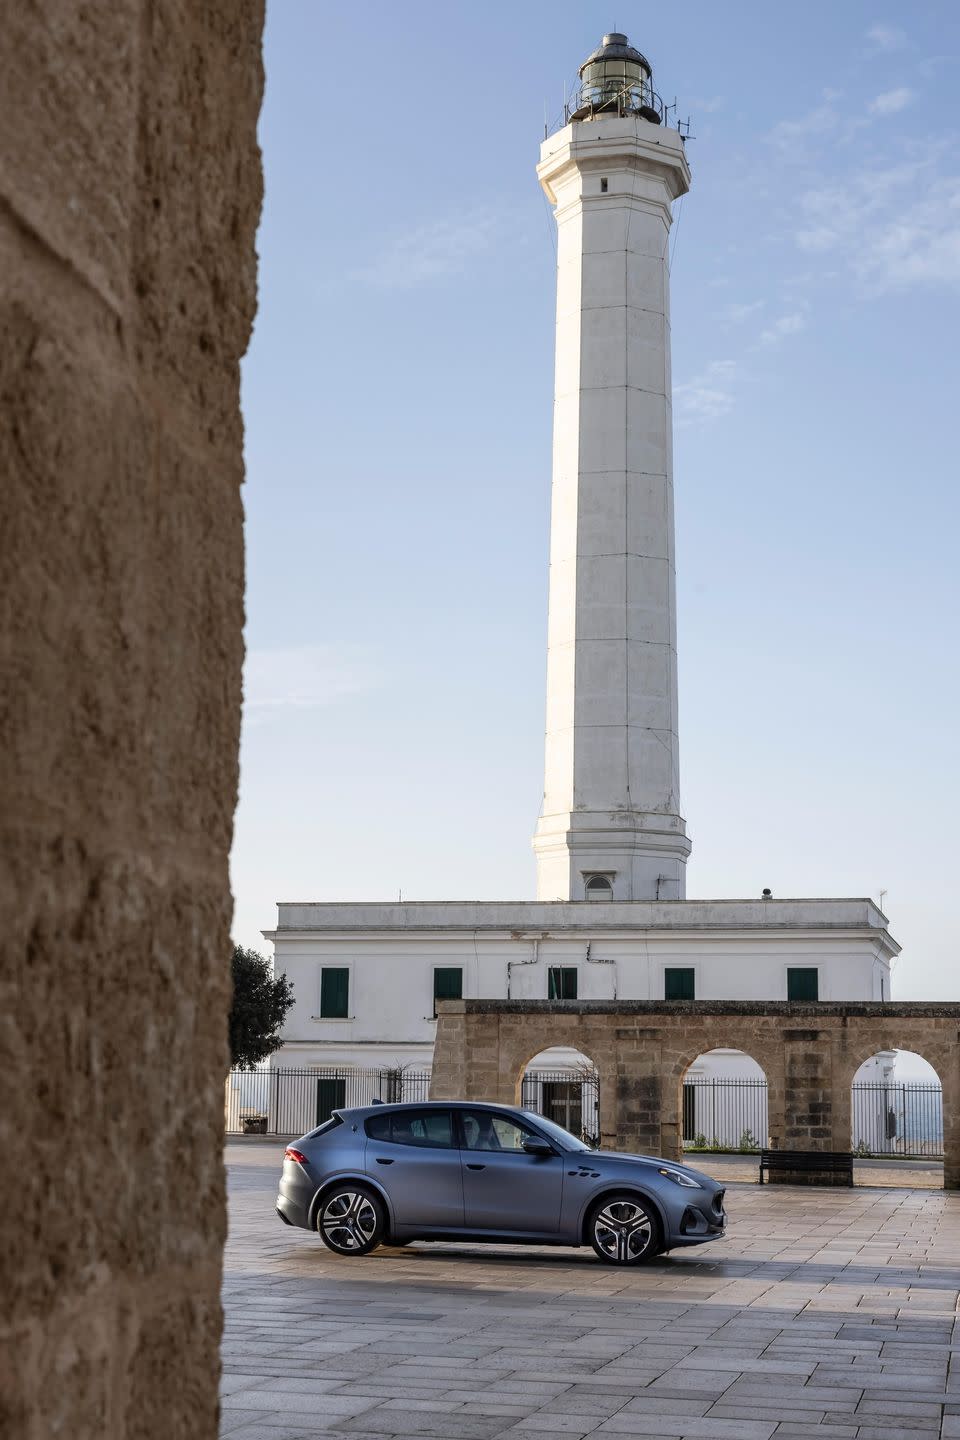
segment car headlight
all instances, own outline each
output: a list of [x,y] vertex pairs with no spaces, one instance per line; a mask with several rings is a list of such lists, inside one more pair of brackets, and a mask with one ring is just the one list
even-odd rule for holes
[[690,1177],[678,1171],[672,1169],[661,1167],[657,1172],[662,1176],[685,1188],[701,1188],[698,1182]]

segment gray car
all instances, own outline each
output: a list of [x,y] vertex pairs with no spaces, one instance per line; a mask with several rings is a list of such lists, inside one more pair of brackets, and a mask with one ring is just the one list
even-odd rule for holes
[[724,1188],[692,1168],[650,1157],[592,1149],[557,1125],[532,1112],[492,1104],[434,1102],[341,1110],[286,1150],[276,1211],[285,1223],[316,1231],[331,1250],[346,1257],[364,1255],[381,1243],[404,1244],[414,1240],[434,1240],[578,1246],[590,1243],[602,1261],[620,1265],[642,1263],[667,1250],[711,1241],[725,1232]]

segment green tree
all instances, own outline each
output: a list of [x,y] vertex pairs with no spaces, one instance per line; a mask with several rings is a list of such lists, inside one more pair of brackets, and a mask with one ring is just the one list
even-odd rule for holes
[[232,964],[233,995],[229,1021],[229,1033],[232,1067],[250,1070],[280,1046],[282,1025],[287,1012],[294,1002],[292,985],[285,975],[273,976],[271,961],[255,951],[234,945]]

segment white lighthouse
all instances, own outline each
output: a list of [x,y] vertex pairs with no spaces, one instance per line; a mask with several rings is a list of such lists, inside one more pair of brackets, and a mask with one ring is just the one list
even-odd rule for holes
[[669,242],[672,203],[689,189],[690,174],[680,133],[666,125],[648,61],[618,33],[612,33],[580,68],[581,86],[564,128],[544,141],[537,175],[556,212],[558,239],[555,389],[544,800],[535,838],[539,900],[675,900],[685,898],[685,863],[690,850],[679,798],[674,527],[669,306]]
[[[312,1128],[337,1106],[384,1098],[423,1098],[414,1076],[431,1065],[439,1004],[459,1000],[529,1000],[556,1007],[556,1047],[529,1064],[540,1088],[517,1089],[561,1124],[583,1121],[582,1057],[567,1049],[570,1004],[620,1002],[878,1000],[890,996],[890,961],[900,950],[870,899],[775,899],[760,888],[748,899],[685,899],[685,863],[690,850],[679,800],[668,251],[672,204],[691,184],[682,137],[665,122],[648,61],[619,34],[611,34],[581,68],[582,84],[562,129],[544,143],[538,177],[555,207],[559,238],[545,795],[536,838],[538,899],[279,903],[277,928],[264,932],[297,997],[272,1067],[301,1067],[301,1078],[277,1083],[273,1096],[290,1095],[287,1130]],[[757,1078],[758,1067],[736,1051],[716,1050],[692,1063],[689,1077]],[[491,1098],[500,1093],[499,1056],[485,1056]],[[732,1119],[731,1143],[750,1125],[762,1140],[765,1120]],[[684,1121],[697,1131],[700,1111],[684,1105]],[[887,1079],[889,1054],[874,1078]]]

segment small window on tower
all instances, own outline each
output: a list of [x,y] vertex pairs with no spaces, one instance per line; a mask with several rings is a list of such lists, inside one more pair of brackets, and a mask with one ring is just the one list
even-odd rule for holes
[[607,177],[602,177],[600,181],[600,185],[601,193],[607,193],[608,189],[608,181]]
[[585,888],[586,900],[594,902],[612,901],[612,879],[606,875],[593,875],[587,879]]

